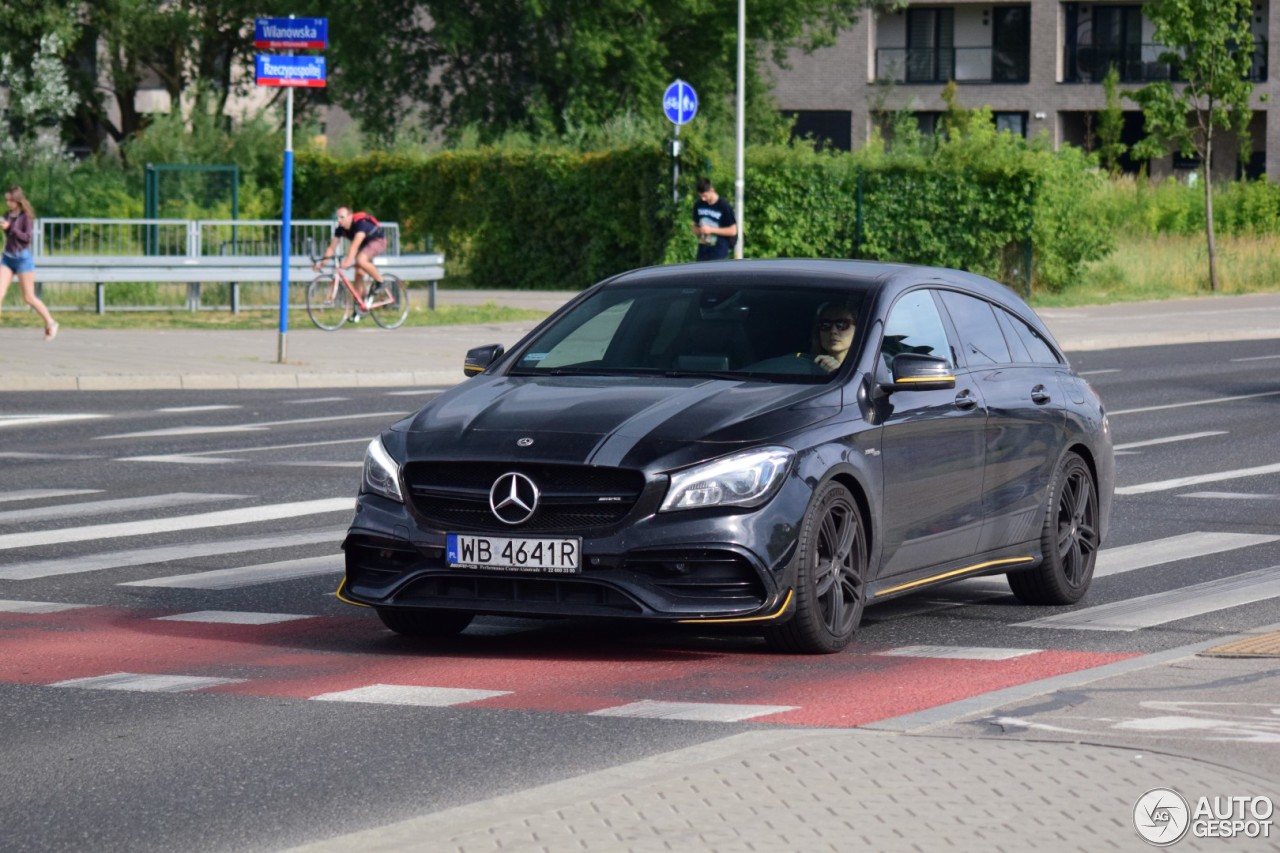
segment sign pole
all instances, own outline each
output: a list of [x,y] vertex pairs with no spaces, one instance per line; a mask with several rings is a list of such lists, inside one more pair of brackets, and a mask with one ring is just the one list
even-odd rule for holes
[[679,155],[680,151],[679,142],[679,134],[680,124],[674,125],[674,137],[672,150],[673,164],[673,203],[678,204],[679,200],[678,188],[679,172]]
[[293,172],[293,136],[292,131],[294,94],[293,87],[288,87],[286,95],[286,138],[283,165],[283,195],[281,249],[282,266],[281,273],[279,331],[278,342],[278,363],[282,364],[286,362],[289,300],[291,225],[291,211]]
[[294,50],[322,50],[326,48],[328,23],[326,18],[298,18],[292,14],[287,18],[256,18],[254,44],[256,48],[287,50],[285,56],[258,55],[255,61],[257,85],[286,86],[285,146],[283,164],[281,257],[281,277],[279,302],[278,363],[284,364],[287,357],[293,173],[293,138],[294,86],[322,87],[326,86],[326,65],[323,57],[295,56]]

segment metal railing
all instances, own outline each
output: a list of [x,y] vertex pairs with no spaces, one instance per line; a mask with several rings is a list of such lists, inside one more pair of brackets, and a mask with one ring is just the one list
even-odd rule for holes
[[[1165,81],[1183,82],[1176,63],[1161,62],[1161,56],[1171,51],[1169,47],[1160,44],[1145,43],[1132,45],[1096,46],[1085,44],[1067,44],[1064,82],[1079,83],[1101,83],[1111,67],[1117,68],[1121,83],[1141,83]],[[1258,39],[1254,45],[1251,66],[1245,77],[1251,82],[1266,82],[1268,74],[1268,42]]]
[[[36,220],[32,245],[35,258],[63,256],[259,256],[280,255],[283,226],[281,220],[196,220],[150,219],[42,218]],[[312,246],[323,250],[332,236],[334,224],[331,220],[291,220],[290,253],[305,254]],[[400,255],[400,237],[398,223],[381,223],[387,242],[387,255]]]
[[877,48],[876,53],[876,78],[883,82],[910,83],[944,83],[950,81],[984,83],[1027,83],[1030,78],[1029,51],[1025,48],[997,48],[992,46],[924,49],[908,48]]

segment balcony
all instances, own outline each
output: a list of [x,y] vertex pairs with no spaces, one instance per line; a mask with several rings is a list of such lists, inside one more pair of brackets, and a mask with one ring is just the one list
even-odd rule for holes
[[[1064,81],[1070,83],[1102,83],[1110,67],[1118,69],[1120,82],[1142,84],[1161,81],[1181,82],[1183,78],[1179,76],[1176,65],[1160,61],[1160,56],[1169,50],[1166,46],[1158,44],[1135,44],[1120,46],[1067,45]],[[1268,43],[1259,39],[1255,43],[1251,67],[1246,77],[1251,83],[1266,82],[1268,72]]]
[[1026,48],[1012,49],[987,46],[924,49],[902,48],[880,48],[876,50],[876,81],[911,84],[938,84],[954,80],[958,83],[1025,83],[1029,81],[1029,52]]

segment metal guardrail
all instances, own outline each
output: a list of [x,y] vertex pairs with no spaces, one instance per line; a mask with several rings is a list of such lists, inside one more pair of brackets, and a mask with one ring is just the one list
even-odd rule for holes
[[[37,263],[37,287],[42,293],[47,285],[92,283],[96,286],[93,310],[100,314],[110,310],[228,310],[233,311],[277,308],[282,262],[281,256],[239,257],[178,256],[160,257],[66,255],[40,258]],[[444,277],[443,254],[413,254],[376,257],[375,266],[394,274],[407,283],[426,283],[429,287],[429,308],[435,308],[437,282]],[[107,285],[124,283],[186,285],[184,304],[107,306]],[[289,271],[289,284],[310,282],[319,274],[313,270],[309,256],[292,256]],[[275,294],[275,299],[261,304],[244,304],[241,298],[241,286],[257,282],[272,283],[258,287],[265,294]],[[217,304],[206,304],[201,290],[202,284],[225,283],[226,297],[219,295]],[[51,304],[51,310],[83,310],[88,306]],[[290,298],[290,309],[304,308],[301,301]]]
[[[32,248],[38,267],[42,258],[62,256],[94,256],[191,257],[236,255],[257,256],[280,256],[283,225],[280,220],[227,220],[38,218],[35,223]],[[331,220],[291,220],[290,251],[296,254],[306,254],[311,246],[324,248],[332,236],[334,224]],[[381,223],[387,239],[387,255],[400,255],[400,235],[398,223]]]

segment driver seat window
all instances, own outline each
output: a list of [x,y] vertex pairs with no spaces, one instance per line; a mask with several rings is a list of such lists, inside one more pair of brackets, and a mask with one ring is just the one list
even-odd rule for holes
[[894,304],[886,324],[881,350],[882,361],[891,372],[894,357],[902,353],[917,353],[946,359],[949,367],[955,368],[955,361],[946,332],[931,291],[922,289],[905,294]]

